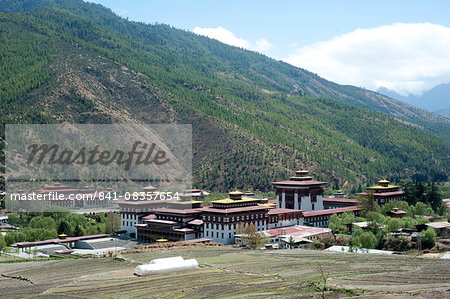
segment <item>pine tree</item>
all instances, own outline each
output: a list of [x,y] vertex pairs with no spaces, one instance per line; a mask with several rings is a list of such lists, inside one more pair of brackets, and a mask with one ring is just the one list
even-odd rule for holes
[[74,236],[83,236],[84,234],[84,233],[80,226],[77,224],[74,231]]
[[59,224],[57,232],[58,232],[58,236],[60,234],[65,234],[70,236],[72,232],[72,229],[70,225],[67,221],[64,220]]
[[364,195],[358,196],[358,206],[362,209],[362,213],[361,213],[363,216],[369,212],[376,212],[380,214],[381,210],[380,206],[376,203],[374,199],[374,194],[371,190],[367,192],[367,195]]
[[437,212],[439,208],[443,205],[441,196],[435,183],[429,183],[427,187],[428,187],[427,190],[428,188],[425,198],[426,202],[430,204],[432,206],[433,210]]

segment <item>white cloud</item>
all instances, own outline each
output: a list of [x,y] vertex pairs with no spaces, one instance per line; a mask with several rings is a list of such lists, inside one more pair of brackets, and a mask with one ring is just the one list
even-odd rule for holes
[[450,28],[429,23],[409,24],[398,23],[396,24],[368,29],[359,29],[324,42],[319,42],[301,48],[284,60],[296,66],[315,72],[329,80],[344,84],[348,84],[365,87],[369,89],[376,90],[382,86],[404,95],[411,93],[418,94],[438,84],[450,82]]
[[266,38],[261,38],[255,42],[256,46],[255,44],[254,50],[262,53],[267,52],[272,48],[272,44],[265,39]]
[[232,32],[220,26],[216,28],[205,28],[195,27],[193,31],[195,34],[202,35],[206,36],[210,38],[215,39],[226,44],[259,52],[263,53],[267,52],[272,48],[272,44],[264,38],[257,40],[254,44],[244,39],[236,37]]
[[193,32],[197,34],[206,36],[210,38],[215,39],[226,44],[238,47],[249,49],[250,47],[250,43],[244,39],[239,38],[237,37],[231,32],[220,26],[216,28],[205,28],[195,27],[193,31]]

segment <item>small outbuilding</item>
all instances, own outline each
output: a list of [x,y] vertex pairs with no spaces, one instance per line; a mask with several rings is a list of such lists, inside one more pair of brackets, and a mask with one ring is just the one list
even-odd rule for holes
[[388,212],[387,211],[387,215],[391,217],[392,218],[402,218],[408,213],[404,211],[397,208],[394,208],[394,209]]
[[437,235],[440,236],[448,236],[449,234],[450,227],[450,223],[446,221],[443,221],[439,222],[432,222],[424,224],[428,227],[432,227],[435,230]]

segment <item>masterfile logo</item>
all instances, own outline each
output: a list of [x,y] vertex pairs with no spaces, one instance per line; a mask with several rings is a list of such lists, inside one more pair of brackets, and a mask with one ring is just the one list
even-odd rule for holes
[[29,198],[25,194],[41,191],[58,191],[64,198],[75,192],[94,194],[98,197],[105,195],[119,199],[124,195],[130,195],[142,191],[144,186],[151,185],[156,186],[160,191],[176,193],[191,188],[192,168],[192,125],[180,125],[166,124],[148,125],[128,124],[122,125],[62,124],[60,125],[6,125],[6,146],[5,150],[6,172],[6,192],[12,194],[20,194],[20,198]]
[[93,165],[97,164],[106,165],[113,163],[120,165],[124,165],[124,170],[128,171],[133,163],[133,157],[136,156],[135,164],[139,165],[143,164],[147,166],[151,164],[162,165],[170,162],[170,159],[166,158],[166,152],[162,150],[156,150],[156,143],[150,144],[139,141],[134,141],[131,151],[127,152],[116,150],[113,152],[107,150],[101,151],[99,145],[96,145],[95,148],[90,150],[83,147],[77,152],[70,150],[60,150],[60,147],[57,143],[50,146],[46,144],[39,145],[35,143],[27,147],[30,152],[26,163],[29,165],[33,163],[36,157],[36,163],[41,164],[46,163],[52,165],[56,164],[65,165],[70,165],[74,164],[83,165]]

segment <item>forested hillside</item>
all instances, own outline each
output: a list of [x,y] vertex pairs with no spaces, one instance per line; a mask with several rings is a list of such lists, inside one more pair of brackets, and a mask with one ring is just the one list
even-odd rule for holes
[[305,167],[313,171],[315,177],[326,180],[337,186],[347,179],[354,185],[373,182],[377,178],[386,177],[392,180],[414,176],[434,180],[446,180],[449,173],[449,144],[442,140],[450,140],[450,124],[446,119],[411,107],[378,94],[354,87],[334,84],[309,72],[246,50],[236,48],[165,25],[149,25],[131,22],[120,18],[104,7],[79,1],[18,1],[3,1],[0,5],[0,61],[0,90],[2,127],[4,123],[56,123],[60,122],[91,123],[192,123],[194,131],[194,155],[195,185],[225,191],[233,187],[269,189],[271,180],[284,178],[290,174],[289,170]]

